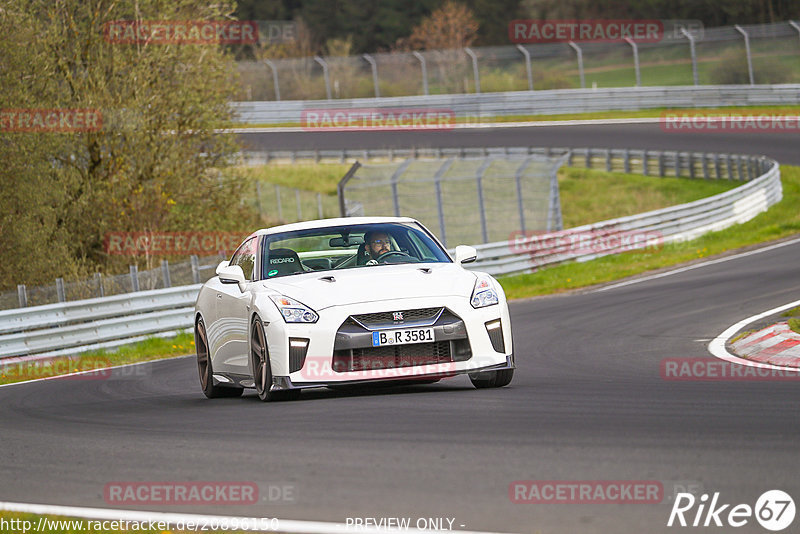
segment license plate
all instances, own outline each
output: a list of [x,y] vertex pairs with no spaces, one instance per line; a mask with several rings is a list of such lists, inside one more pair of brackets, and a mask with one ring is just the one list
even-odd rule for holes
[[379,346],[405,344],[434,342],[434,328],[423,328],[421,329],[384,330],[377,332],[373,332],[372,337],[372,345],[375,347]]

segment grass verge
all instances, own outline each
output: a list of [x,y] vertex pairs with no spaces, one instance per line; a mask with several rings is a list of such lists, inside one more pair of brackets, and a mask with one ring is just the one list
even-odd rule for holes
[[134,344],[123,346],[115,350],[106,350],[90,351],[70,358],[64,357],[40,362],[34,361],[4,365],[0,366],[0,384],[6,384],[78,372],[89,371],[108,367],[154,360],[193,353],[195,349],[193,333],[183,332],[174,337],[168,338],[152,337]]
[[563,292],[609,282],[648,271],[672,266],[712,256],[736,249],[783,238],[800,232],[800,212],[797,208],[800,203],[800,167],[781,166],[783,190],[783,200],[748,222],[717,232],[710,233],[689,242],[669,244],[659,247],[604,257],[581,263],[574,262],[542,269],[534,273],[501,277],[500,282],[509,298],[522,298]]
[[800,318],[790,318],[788,321],[788,325],[790,329],[797,333],[800,333]]

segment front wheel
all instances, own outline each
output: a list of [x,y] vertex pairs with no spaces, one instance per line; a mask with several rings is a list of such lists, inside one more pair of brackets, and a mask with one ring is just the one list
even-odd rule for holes
[[474,373],[469,375],[471,381],[474,387],[481,389],[482,388],[492,388],[503,387],[509,384],[513,377],[514,369],[500,369],[502,370],[479,372],[481,373]]
[[267,401],[293,400],[298,398],[300,394],[300,389],[281,391],[271,391],[270,388],[272,384],[272,375],[263,323],[259,319],[255,319],[252,326],[251,341],[251,372],[253,373],[254,385],[257,394],[260,400]]
[[199,319],[196,324],[194,333],[199,377],[202,390],[207,398],[237,397],[242,395],[243,388],[235,387],[215,386],[213,383],[213,372],[212,363],[209,354],[209,348],[206,331],[203,319]]

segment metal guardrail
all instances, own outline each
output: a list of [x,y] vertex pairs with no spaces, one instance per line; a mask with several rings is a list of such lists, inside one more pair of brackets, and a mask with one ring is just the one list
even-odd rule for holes
[[[239,122],[251,124],[302,124],[302,111],[308,109],[402,109],[406,110],[445,109],[453,111],[457,119],[478,123],[493,117],[582,113],[615,110],[638,110],[660,108],[685,108],[779,105],[791,106],[800,104],[800,84],[750,86],[737,85],[643,87],[525,91],[472,94],[457,94],[329,100],[237,102],[233,104]],[[309,126],[310,131],[320,129]]]
[[[635,172],[655,176],[667,175],[746,182],[739,187],[711,197],[686,204],[551,233],[528,236],[510,236],[508,241],[478,245],[479,259],[469,268],[497,275],[529,272],[539,267],[569,260],[585,261],[599,256],[649,246],[648,241],[626,242],[625,237],[634,231],[668,242],[692,238],[748,220],[780,200],[782,193],[778,163],[766,157],[631,150],[585,149],[535,149],[522,147],[504,150],[565,155],[569,164],[615,171]],[[0,358],[5,363],[26,359],[41,359],[99,348],[109,348],[129,343],[150,335],[164,335],[192,327],[193,307],[200,284],[11,310],[0,311]],[[599,248],[593,244],[592,239],[613,244]],[[588,246],[582,247],[587,235],[590,239]],[[575,237],[580,245],[574,248]]]

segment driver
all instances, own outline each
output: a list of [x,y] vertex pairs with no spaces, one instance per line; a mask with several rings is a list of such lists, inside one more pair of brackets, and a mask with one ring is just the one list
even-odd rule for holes
[[382,255],[392,250],[393,250],[391,238],[386,232],[380,231],[373,232],[367,232],[365,235],[365,241],[367,244],[367,250],[372,262]]

